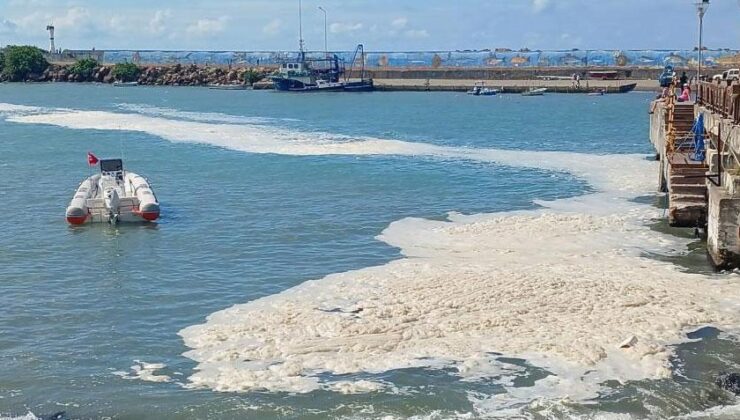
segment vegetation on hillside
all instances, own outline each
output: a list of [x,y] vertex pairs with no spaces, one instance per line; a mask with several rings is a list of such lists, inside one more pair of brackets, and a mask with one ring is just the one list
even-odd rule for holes
[[140,73],[140,68],[136,64],[132,63],[119,63],[115,64],[111,72],[112,76],[117,80],[125,82],[135,81],[138,77]]
[[31,75],[40,75],[49,65],[44,56],[44,52],[39,48],[31,46],[8,46],[3,53],[2,68],[2,74],[5,79],[12,81],[23,81]]
[[91,76],[96,67],[98,67],[98,63],[96,60],[89,58],[85,58],[79,60],[72,65],[69,69],[70,73],[82,76],[87,78]]

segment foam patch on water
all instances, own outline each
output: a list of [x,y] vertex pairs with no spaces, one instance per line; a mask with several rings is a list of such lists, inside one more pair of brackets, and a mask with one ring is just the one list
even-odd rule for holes
[[740,403],[735,405],[729,405],[714,407],[701,411],[695,411],[685,415],[674,417],[675,420],[736,420],[740,418]]
[[[613,193],[623,191],[650,191],[653,183],[651,178],[646,179],[629,175],[633,171],[645,172],[655,164],[639,159],[627,158],[623,155],[591,155],[562,152],[530,151],[449,147],[415,142],[367,137],[355,137],[325,133],[306,133],[272,126],[253,124],[216,124],[207,122],[165,118],[170,112],[156,111],[145,115],[133,113],[34,108],[6,116],[7,121],[19,123],[52,125],[74,129],[84,129],[130,131],[142,132],[175,142],[201,143],[250,153],[269,153],[304,156],[321,155],[378,155],[427,156],[447,159],[480,161],[523,167],[565,171],[587,178],[597,187],[603,187]],[[197,115],[196,119],[208,120],[210,113],[184,113]],[[0,103],[0,109],[13,110],[16,105]]]
[[[190,379],[193,386],[223,391],[263,390],[293,392],[348,388],[344,381],[330,379],[336,375],[385,372],[393,369],[448,366],[457,368],[462,380],[496,377],[507,391],[479,403],[479,410],[515,411],[539,398],[557,401],[583,401],[598,397],[606,380],[628,381],[669,377],[672,345],[686,340],[685,331],[705,324],[730,329],[740,326],[738,275],[712,276],[685,273],[673,265],[642,257],[646,253],[685,253],[687,241],[653,232],[644,225],[659,213],[656,209],[630,201],[653,190],[656,164],[637,156],[458,148],[386,139],[302,133],[269,126],[203,123],[121,113],[63,110],[10,116],[10,122],[48,124],[77,129],[124,130],[141,131],[175,142],[201,143],[248,152],[299,155],[390,155],[439,157],[448,160],[468,160],[568,172],[589,181],[599,192],[578,198],[539,203],[543,210],[472,216],[452,214],[447,222],[408,218],[393,223],[377,238],[399,249],[406,258],[382,265],[311,280],[287,291],[211,314],[204,324],[186,328],[180,333],[190,350],[185,354],[199,364]],[[521,359],[550,373],[530,387],[515,387],[496,358],[484,356],[494,352]]]
[[26,413],[28,414],[17,416],[10,416],[0,415],[0,420],[41,420],[41,419],[31,412]]
[[131,371],[127,372],[119,371],[113,372],[114,375],[119,376],[125,379],[138,380],[150,382],[171,382],[172,380],[170,376],[156,373],[166,368],[166,365],[162,363],[150,363],[134,360],[135,364],[130,367]]
[[235,124],[264,124],[279,121],[298,121],[294,119],[285,119],[262,117],[250,117],[211,112],[190,112],[164,107],[159,107],[143,104],[122,103],[115,105],[118,109],[129,112],[156,117],[174,118],[177,119],[204,122]]
[[326,389],[327,389],[344,394],[359,394],[364,393],[377,392],[388,388],[388,384],[382,383],[382,382],[363,380],[357,381],[337,381],[330,384]]

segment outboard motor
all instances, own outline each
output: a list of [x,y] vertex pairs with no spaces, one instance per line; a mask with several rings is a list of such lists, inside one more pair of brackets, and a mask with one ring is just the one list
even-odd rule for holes
[[105,190],[104,197],[104,201],[105,205],[108,210],[109,214],[109,223],[114,224],[118,223],[120,200],[120,198],[116,189],[114,188],[109,188]]

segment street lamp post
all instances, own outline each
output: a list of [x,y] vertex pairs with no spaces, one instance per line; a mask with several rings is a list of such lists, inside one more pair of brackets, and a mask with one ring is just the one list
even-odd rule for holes
[[697,77],[697,99],[699,99],[699,92],[698,85],[701,78],[701,74],[703,55],[703,50],[702,52],[703,44],[703,19],[706,12],[709,6],[709,0],[701,0],[696,3],[697,12],[699,20],[698,48],[698,54]]
[[327,11],[321,6],[319,6],[318,9],[323,12],[324,16],[324,40],[325,51],[325,55],[328,59],[329,53],[328,55],[327,26]]

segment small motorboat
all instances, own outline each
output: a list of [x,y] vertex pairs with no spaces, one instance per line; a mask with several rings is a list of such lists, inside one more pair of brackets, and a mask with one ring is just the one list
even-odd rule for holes
[[[77,189],[74,196],[66,210],[66,221],[73,225],[80,225],[89,222],[93,223],[106,222],[113,224],[120,222],[148,222],[156,220],[160,214],[160,205],[147,180],[138,174],[123,170],[122,159],[99,159],[100,172],[84,180]],[[98,162],[97,158],[90,154],[87,159],[93,164]]]
[[130,87],[137,86],[140,84],[139,83],[134,81],[130,82],[127,82],[117,81],[113,83],[113,86],[118,87]]
[[599,89],[593,92],[589,92],[588,95],[589,96],[601,96],[605,95],[606,92],[602,89]]
[[210,89],[217,90],[246,90],[248,86],[241,84],[209,84],[206,86]]
[[467,91],[467,94],[475,96],[493,96],[499,93],[499,90],[485,87],[485,82],[476,82],[472,89]]
[[547,90],[547,88],[533,88],[526,91],[522,92],[522,96],[543,96],[544,94]]

